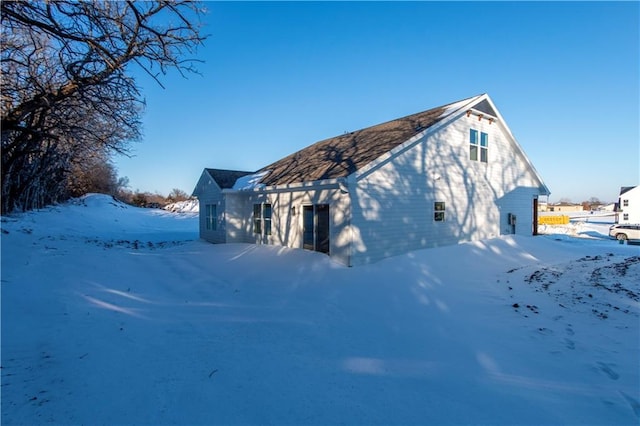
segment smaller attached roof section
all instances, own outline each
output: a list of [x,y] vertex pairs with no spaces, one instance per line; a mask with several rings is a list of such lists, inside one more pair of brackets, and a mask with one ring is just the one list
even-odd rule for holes
[[233,187],[237,179],[253,173],[253,172],[242,171],[228,170],[218,169],[206,168],[207,173],[208,173],[221,189],[228,189]]
[[[260,172],[270,171],[259,183],[266,186],[285,185],[289,184],[341,178],[346,177],[365,166],[396,147],[482,96],[481,95],[460,101],[352,132],[318,142],[265,167]],[[484,108],[491,108],[488,103]]]

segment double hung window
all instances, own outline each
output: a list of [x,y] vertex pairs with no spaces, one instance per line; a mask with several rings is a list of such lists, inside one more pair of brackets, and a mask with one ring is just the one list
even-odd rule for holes
[[253,204],[253,233],[258,234],[271,235],[272,223],[272,208],[271,204],[266,203],[262,204]]
[[217,205],[213,204],[207,204],[205,207],[205,226],[207,230],[217,230]]
[[444,221],[445,219],[445,202],[435,202],[434,205],[434,221]]
[[262,234],[262,222],[261,211],[262,205],[260,204],[254,204],[253,207],[254,224],[253,231],[256,234]]
[[263,216],[264,234],[267,235],[271,235],[271,225],[272,209],[271,204],[263,204]]

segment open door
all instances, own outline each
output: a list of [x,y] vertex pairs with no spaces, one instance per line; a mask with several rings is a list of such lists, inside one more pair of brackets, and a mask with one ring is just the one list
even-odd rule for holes
[[329,204],[320,204],[314,205],[303,206],[303,248],[329,254],[330,247],[329,216]]

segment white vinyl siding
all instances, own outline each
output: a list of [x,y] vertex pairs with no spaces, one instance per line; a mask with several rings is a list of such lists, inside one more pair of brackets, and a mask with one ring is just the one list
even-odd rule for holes
[[[348,265],[350,261],[350,243],[351,229],[349,225],[350,204],[348,194],[339,190],[338,184],[326,185],[319,184],[315,186],[307,186],[303,188],[282,190],[277,189],[252,192],[245,192],[227,193],[227,214],[229,218],[227,238],[228,242],[236,242],[279,245],[294,248],[303,248],[302,221],[302,206],[307,205],[326,204],[330,205],[330,252],[333,259],[344,264]],[[270,205],[270,211],[265,211],[264,223],[259,224],[261,228],[270,228],[270,235],[253,233],[255,227],[254,216],[254,205]]]
[[[354,253],[353,264],[366,263],[419,248],[434,247],[493,237],[513,232],[507,222],[508,212],[518,216],[516,234],[531,235],[533,228],[533,199],[540,191],[538,180],[522,156],[517,154],[507,134],[498,122],[480,121],[474,116],[468,118],[462,117],[407,147],[360,179],[352,192],[352,227],[358,230],[355,245],[361,248]],[[473,126],[477,132],[477,161],[469,161],[471,141],[470,130]],[[484,163],[481,148],[489,148],[489,139],[487,135],[486,147],[482,146],[482,133],[491,136],[492,161]],[[445,201],[445,221],[435,221],[435,203]]]

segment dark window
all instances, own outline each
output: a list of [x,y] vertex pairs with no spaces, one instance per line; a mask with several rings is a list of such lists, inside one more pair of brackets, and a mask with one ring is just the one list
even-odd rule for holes
[[265,235],[271,235],[271,226],[272,208],[271,204],[265,204],[264,203],[263,208],[263,209],[264,231]]
[[330,206],[327,204],[320,204],[318,205],[309,205],[303,206],[303,248],[329,254],[330,250]]
[[271,230],[272,208],[271,204],[253,204],[253,218],[254,224],[253,229],[255,234],[266,235],[271,235]]
[[434,220],[437,221],[444,221],[445,219],[445,202],[435,202],[434,205]]
[[261,204],[254,204],[253,209],[254,229],[253,229],[255,234],[262,234],[262,227],[261,208]]

